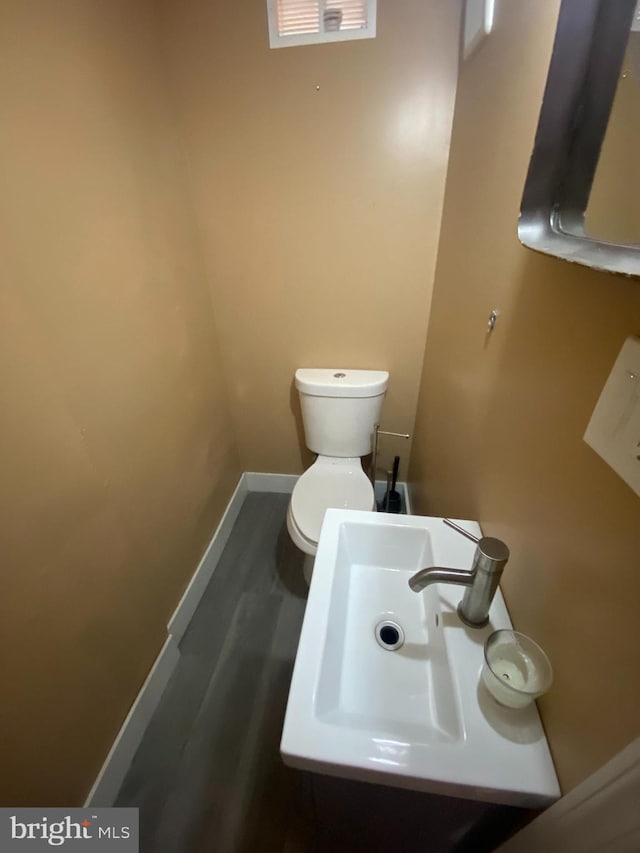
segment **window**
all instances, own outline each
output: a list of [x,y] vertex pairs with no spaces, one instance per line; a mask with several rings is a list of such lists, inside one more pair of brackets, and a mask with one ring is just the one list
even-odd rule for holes
[[376,0],[267,0],[270,46],[274,48],[314,43],[369,38],[376,37]]

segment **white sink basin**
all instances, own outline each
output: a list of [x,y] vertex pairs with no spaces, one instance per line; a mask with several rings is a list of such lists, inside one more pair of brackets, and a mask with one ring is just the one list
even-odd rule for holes
[[[408,578],[427,565],[471,568],[475,545],[437,519],[330,509],[325,515],[291,686],[281,746],[284,762],[302,769],[431,792],[523,806],[545,806],[561,794],[536,707],[515,711],[497,705],[480,681],[484,640],[494,629],[512,627],[500,591],[496,594],[486,629],[470,629],[463,624],[455,611],[465,588],[437,583],[416,594],[409,589]],[[375,628],[385,622],[396,623],[404,633],[404,644],[394,650],[379,644]],[[459,522],[477,536],[481,530],[475,522]]]
[[[420,742],[461,740],[462,734],[454,685],[443,632],[435,623],[435,616],[439,611],[439,596],[435,585],[424,595],[412,593],[407,584],[409,577],[421,566],[431,564],[433,560],[428,531],[410,527],[402,529],[402,546],[396,536],[389,536],[385,527],[354,522],[343,527],[339,536],[335,569],[327,610],[327,638],[322,656],[315,702],[318,719],[339,726],[375,732],[377,736]],[[375,626],[388,621],[397,623],[404,630],[405,642],[396,652],[385,649],[375,639]]]

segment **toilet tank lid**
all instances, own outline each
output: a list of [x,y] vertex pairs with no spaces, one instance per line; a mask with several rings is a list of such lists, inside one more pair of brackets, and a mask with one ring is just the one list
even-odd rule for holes
[[382,395],[386,391],[389,375],[388,371],[368,370],[359,370],[337,368],[333,369],[297,369],[295,375],[295,386],[302,393],[313,396],[334,397],[368,397]]

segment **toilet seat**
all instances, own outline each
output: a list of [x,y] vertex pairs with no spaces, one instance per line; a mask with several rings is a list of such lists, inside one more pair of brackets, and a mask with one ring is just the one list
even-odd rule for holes
[[298,480],[293,491],[287,520],[292,522],[307,546],[304,550],[308,553],[315,553],[325,512],[329,508],[340,508],[372,511],[375,507],[374,491],[371,482],[363,471],[360,458],[342,458],[318,456],[317,460]]

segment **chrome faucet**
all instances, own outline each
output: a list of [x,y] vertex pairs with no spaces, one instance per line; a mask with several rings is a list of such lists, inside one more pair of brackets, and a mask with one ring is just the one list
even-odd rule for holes
[[435,567],[430,567],[420,570],[409,579],[409,586],[415,592],[419,592],[428,585],[439,582],[463,585],[467,587],[462,601],[458,607],[458,614],[463,622],[471,627],[480,628],[487,624],[489,617],[489,610],[499,583],[500,577],[509,557],[509,549],[501,540],[491,537],[478,538],[447,518],[443,522],[475,542],[477,546],[471,570]]

